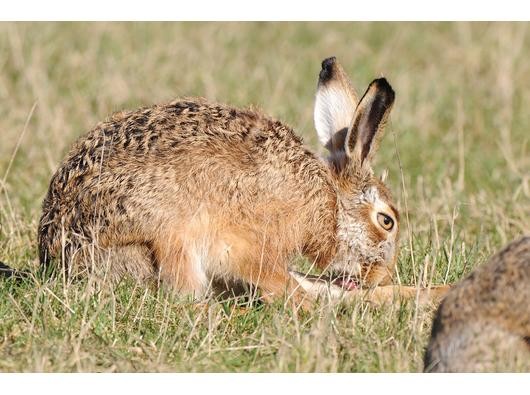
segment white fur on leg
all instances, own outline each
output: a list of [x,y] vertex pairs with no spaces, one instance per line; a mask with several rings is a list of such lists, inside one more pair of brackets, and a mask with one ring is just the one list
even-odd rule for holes
[[345,292],[342,288],[336,286],[327,281],[323,280],[319,280],[312,277],[311,279],[307,276],[295,271],[289,271],[290,274],[298,283],[310,296],[314,298],[323,297],[327,297],[333,300],[340,300],[344,296]]

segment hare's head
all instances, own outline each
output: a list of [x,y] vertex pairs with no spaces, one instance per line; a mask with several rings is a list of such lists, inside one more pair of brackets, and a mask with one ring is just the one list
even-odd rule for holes
[[316,128],[320,141],[329,151],[328,163],[334,178],[337,192],[338,207],[337,252],[328,269],[332,272],[336,283],[347,289],[357,286],[359,282],[368,285],[374,285],[384,281],[391,276],[396,260],[399,223],[399,215],[383,177],[379,179],[373,173],[371,162],[377,150],[385,124],[394,101],[395,94],[388,82],[383,78],[374,80],[369,86],[362,98],[358,100],[349,80],[343,69],[334,57],[323,60],[318,85],[314,115]]

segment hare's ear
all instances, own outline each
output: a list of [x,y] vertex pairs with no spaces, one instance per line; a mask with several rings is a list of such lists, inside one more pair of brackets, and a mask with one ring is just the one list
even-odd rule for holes
[[385,78],[381,78],[373,81],[361,99],[355,111],[354,117],[345,142],[345,151],[349,159],[361,164],[365,163],[369,164],[374,154],[377,150],[379,141],[382,137],[385,124],[395,99],[395,94],[392,88]]
[[346,74],[343,69],[337,61],[335,57],[326,58],[322,63],[322,68],[320,72],[317,91],[315,100],[314,119],[316,129],[320,142],[331,152],[344,151],[344,143],[347,133],[352,121],[357,103],[357,97]]

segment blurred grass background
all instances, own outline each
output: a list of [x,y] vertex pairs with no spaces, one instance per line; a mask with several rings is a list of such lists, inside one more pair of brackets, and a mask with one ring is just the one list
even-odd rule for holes
[[[198,96],[239,106],[254,105],[293,127],[313,149],[323,152],[317,143],[312,118],[314,93],[321,60],[334,54],[347,71],[360,95],[374,77],[386,76],[396,92],[397,100],[376,162],[376,171],[389,170],[388,180],[403,215],[399,275],[404,284],[455,282],[508,241],[530,230],[530,39],[528,23],[240,23],[0,23],[0,259],[20,268],[37,265],[36,232],[41,203],[52,175],[74,140],[115,111],[167,101],[180,96]],[[99,370],[270,371],[419,371],[433,311],[406,304],[380,309],[362,305],[345,308],[324,308],[315,314],[296,318],[279,306],[265,306],[240,314],[236,305],[212,302],[205,311],[152,290],[141,290],[128,283],[114,289],[100,288],[89,281],[69,285],[54,283],[17,287],[5,282],[0,283],[0,370],[89,371]]]

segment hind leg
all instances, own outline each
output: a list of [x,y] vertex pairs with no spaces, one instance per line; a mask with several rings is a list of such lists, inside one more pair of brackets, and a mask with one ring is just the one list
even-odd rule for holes
[[152,254],[149,248],[144,245],[130,245],[126,246],[113,247],[106,250],[106,258],[111,266],[109,268],[114,277],[120,278],[127,275],[140,282],[148,282],[154,280],[156,272]]
[[154,264],[151,252],[147,246],[133,244],[135,245],[115,246],[103,248],[92,245],[84,246],[75,253],[68,262],[68,274],[81,274],[87,272],[102,279],[107,279],[113,281],[117,281],[125,276],[129,276],[140,282],[147,282],[155,278]]

